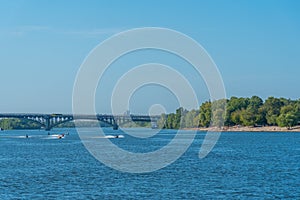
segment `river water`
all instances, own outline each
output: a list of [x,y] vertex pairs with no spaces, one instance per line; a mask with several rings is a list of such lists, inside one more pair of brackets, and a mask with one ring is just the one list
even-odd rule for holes
[[[125,173],[109,168],[94,158],[86,149],[82,143],[75,129],[57,129],[51,131],[51,134],[70,133],[63,139],[58,139],[54,136],[48,136],[44,130],[16,130],[0,132],[0,199],[143,199],[252,199],[300,199],[300,133],[223,133],[215,147],[205,159],[199,159],[198,153],[206,132],[199,132],[188,150],[176,161],[167,167],[151,173],[137,174]],[[138,152],[149,152],[160,148],[169,143],[177,132],[173,130],[163,130],[151,138],[137,139],[119,130],[114,132],[111,128],[105,128],[105,134],[110,135],[122,134],[125,138],[113,139],[113,143],[123,148]],[[133,131],[143,133],[151,132],[151,129],[130,129]],[[26,133],[30,138],[25,138]],[[187,130],[185,134],[191,134]]]

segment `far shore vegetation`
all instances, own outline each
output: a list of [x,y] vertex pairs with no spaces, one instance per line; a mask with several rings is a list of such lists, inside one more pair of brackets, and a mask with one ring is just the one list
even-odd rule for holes
[[[206,128],[211,126],[216,127],[221,127],[246,126],[250,127],[273,126],[285,127],[290,129],[294,126],[299,125],[300,121],[300,100],[294,100],[283,98],[268,97],[264,102],[259,96],[254,96],[250,98],[238,97],[232,97],[229,99],[224,99],[213,101],[214,102],[209,101],[202,103],[199,109],[194,109],[189,111],[183,108],[178,108],[175,113],[166,114],[162,114],[160,120],[157,122],[158,128],[170,129],[189,128]],[[42,128],[41,125],[35,122],[24,119],[0,119],[0,128],[5,129],[38,129]],[[122,127],[151,127],[150,123],[145,122],[135,123],[131,122],[126,124],[120,125]],[[87,121],[82,121],[80,126],[87,127],[94,127],[99,125],[99,122]],[[60,124],[57,128],[67,127],[74,127],[74,122],[69,122],[64,124]],[[100,126],[107,126],[109,125],[100,122]]]
[[286,127],[289,129],[299,124],[300,120],[300,100],[294,100],[283,98],[268,97],[264,102],[259,96],[253,96],[250,98],[236,97],[232,97],[229,99],[224,99],[213,101],[214,102],[208,101],[203,103],[200,108],[189,111],[183,108],[177,108],[176,113],[172,113],[167,115],[162,114],[161,119],[158,124],[161,128],[173,129],[184,128],[206,128],[210,126],[217,127],[228,126],[226,127],[239,126],[248,126],[252,127],[259,126],[273,126]]
[[[25,119],[17,119],[7,118],[9,119],[4,119],[0,120],[0,128],[3,130],[10,130],[17,129],[15,130],[21,129],[19,130],[26,129],[42,129],[45,127],[42,127],[39,123]],[[81,121],[77,121],[76,124],[78,127],[100,127],[98,126],[105,127],[109,127],[112,125],[101,122],[92,120],[83,120]],[[130,122],[122,125],[120,126],[128,128],[139,127],[144,127],[151,128],[151,124],[146,122]],[[75,123],[72,121],[57,125],[53,128],[73,128],[75,127]]]

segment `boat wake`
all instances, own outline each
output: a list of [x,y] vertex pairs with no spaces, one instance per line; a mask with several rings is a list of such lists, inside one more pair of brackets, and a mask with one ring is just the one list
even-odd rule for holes
[[124,138],[124,135],[106,135],[108,136],[104,136],[92,137],[95,138],[100,138],[105,139],[103,138],[110,139],[115,139]]

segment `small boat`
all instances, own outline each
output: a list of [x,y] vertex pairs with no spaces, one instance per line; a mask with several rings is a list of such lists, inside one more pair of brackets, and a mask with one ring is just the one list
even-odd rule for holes
[[60,134],[59,136],[58,134],[58,139],[61,139],[65,137],[65,135],[64,134]]

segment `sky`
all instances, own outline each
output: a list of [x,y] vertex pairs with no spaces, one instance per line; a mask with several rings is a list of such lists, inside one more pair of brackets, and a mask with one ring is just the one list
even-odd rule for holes
[[[299,85],[300,63],[300,1],[285,0],[221,1],[214,0],[210,1],[173,1],[169,0],[161,1],[157,0],[147,1],[88,1],[62,1],[58,0],[50,1],[26,0],[5,1],[0,0],[0,113],[14,112],[19,113],[25,112],[36,113],[72,113],[72,92],[77,73],[81,65],[90,52],[101,42],[119,32],[135,28],[150,27],[160,27],[172,29],[188,35],[204,47],[216,64],[220,72],[224,82],[227,97],[236,96],[248,97],[256,95],[265,99],[270,96],[299,99],[300,89]],[[149,62],[157,62],[166,63],[172,66],[185,76],[190,82],[196,93],[200,103],[209,99],[207,89],[201,77],[196,76],[192,68],[181,59],[164,52],[154,51],[143,51],[130,55],[115,62],[98,86],[95,106],[98,113],[109,113],[111,92],[116,82],[120,76],[132,67]],[[162,104],[166,112],[172,112],[180,105],[171,90],[153,85],[143,87],[136,91],[130,100],[130,110],[134,113],[147,113],[152,105]]]

